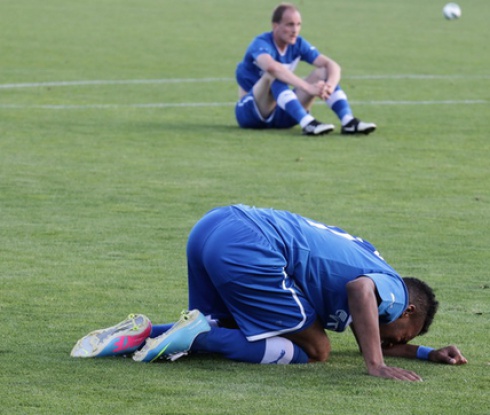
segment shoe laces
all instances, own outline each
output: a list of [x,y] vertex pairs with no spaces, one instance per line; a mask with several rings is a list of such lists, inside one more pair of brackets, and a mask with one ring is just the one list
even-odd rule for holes
[[183,310],[181,313],[181,318],[185,320],[188,320],[190,317],[190,311],[188,310]]
[[136,322],[137,315],[135,314],[129,314],[128,316],[128,320],[132,320],[131,321],[133,325],[133,327],[129,329],[132,330],[134,330],[135,331],[139,329],[139,327]]

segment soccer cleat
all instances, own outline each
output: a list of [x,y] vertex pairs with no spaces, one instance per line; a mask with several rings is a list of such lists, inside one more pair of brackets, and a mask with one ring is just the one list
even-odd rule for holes
[[146,316],[139,314],[130,314],[127,319],[112,327],[93,331],[78,341],[69,354],[73,357],[81,357],[85,358],[92,357],[99,357],[114,356],[130,354],[138,349],[150,335],[152,327],[150,320]]
[[146,343],[142,349],[136,352],[133,356],[134,361],[152,362],[162,357],[172,361],[176,360],[182,356],[187,355],[196,337],[201,333],[208,332],[211,328],[205,316],[198,310],[191,310],[182,312],[181,318],[165,333],[157,337],[147,339]]
[[304,127],[302,131],[304,135],[316,135],[314,136],[320,135],[327,134],[334,130],[334,125],[330,124],[324,124],[316,120],[312,120],[309,124]]
[[341,133],[346,135],[361,134],[369,134],[376,130],[376,124],[363,122],[356,118],[351,119],[346,125],[342,126]]

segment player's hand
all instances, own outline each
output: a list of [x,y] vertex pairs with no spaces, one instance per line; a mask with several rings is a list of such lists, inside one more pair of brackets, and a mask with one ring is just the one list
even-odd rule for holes
[[450,345],[443,348],[432,351],[429,355],[429,360],[433,362],[442,363],[453,365],[461,365],[467,363],[467,359],[463,356],[458,348],[454,345]]
[[392,379],[396,380],[409,381],[422,381],[422,378],[414,372],[399,368],[395,367],[386,366],[385,364],[380,366],[371,368],[368,369],[369,374],[373,376]]
[[333,92],[334,88],[330,85],[324,81],[319,81],[318,84],[321,89],[321,92],[319,96],[322,100],[327,100]]
[[325,83],[325,88],[327,95],[327,99],[332,95],[336,87],[335,85],[332,85],[328,83]]
[[314,84],[310,84],[309,91],[307,91],[310,95],[318,97],[323,100],[327,100],[330,95],[328,92],[327,84],[323,81],[319,81]]
[[318,87],[320,92],[316,95],[323,100],[326,100],[330,98],[330,97],[333,93],[335,89],[335,86],[333,86],[324,81],[318,81],[317,83],[317,87]]

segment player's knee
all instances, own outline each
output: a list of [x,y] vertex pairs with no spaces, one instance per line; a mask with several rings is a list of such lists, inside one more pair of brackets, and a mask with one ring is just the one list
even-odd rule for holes
[[326,69],[323,67],[319,68],[315,68],[306,79],[308,83],[315,83],[319,81],[324,80],[328,78],[328,74]]
[[322,342],[318,344],[313,348],[309,351],[309,357],[311,361],[316,362],[324,362],[328,361],[330,354],[331,350],[331,346],[328,340],[326,342]]
[[320,321],[317,321],[306,329],[301,331],[300,332],[284,336],[291,340],[304,350],[308,356],[310,362],[324,362],[328,360],[331,348],[329,339]]

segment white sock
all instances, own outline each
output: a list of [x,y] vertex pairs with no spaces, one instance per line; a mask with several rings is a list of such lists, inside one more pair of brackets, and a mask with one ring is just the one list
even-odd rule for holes
[[307,114],[301,119],[300,124],[301,128],[303,128],[309,124],[310,122],[314,120],[314,118],[311,114]]
[[287,364],[291,363],[294,357],[294,347],[293,343],[289,340],[285,338],[281,337],[266,338],[266,346],[263,358],[262,359],[261,364]]
[[347,124],[355,117],[352,116],[354,115],[348,114],[344,116],[341,121],[342,126],[345,126]]

